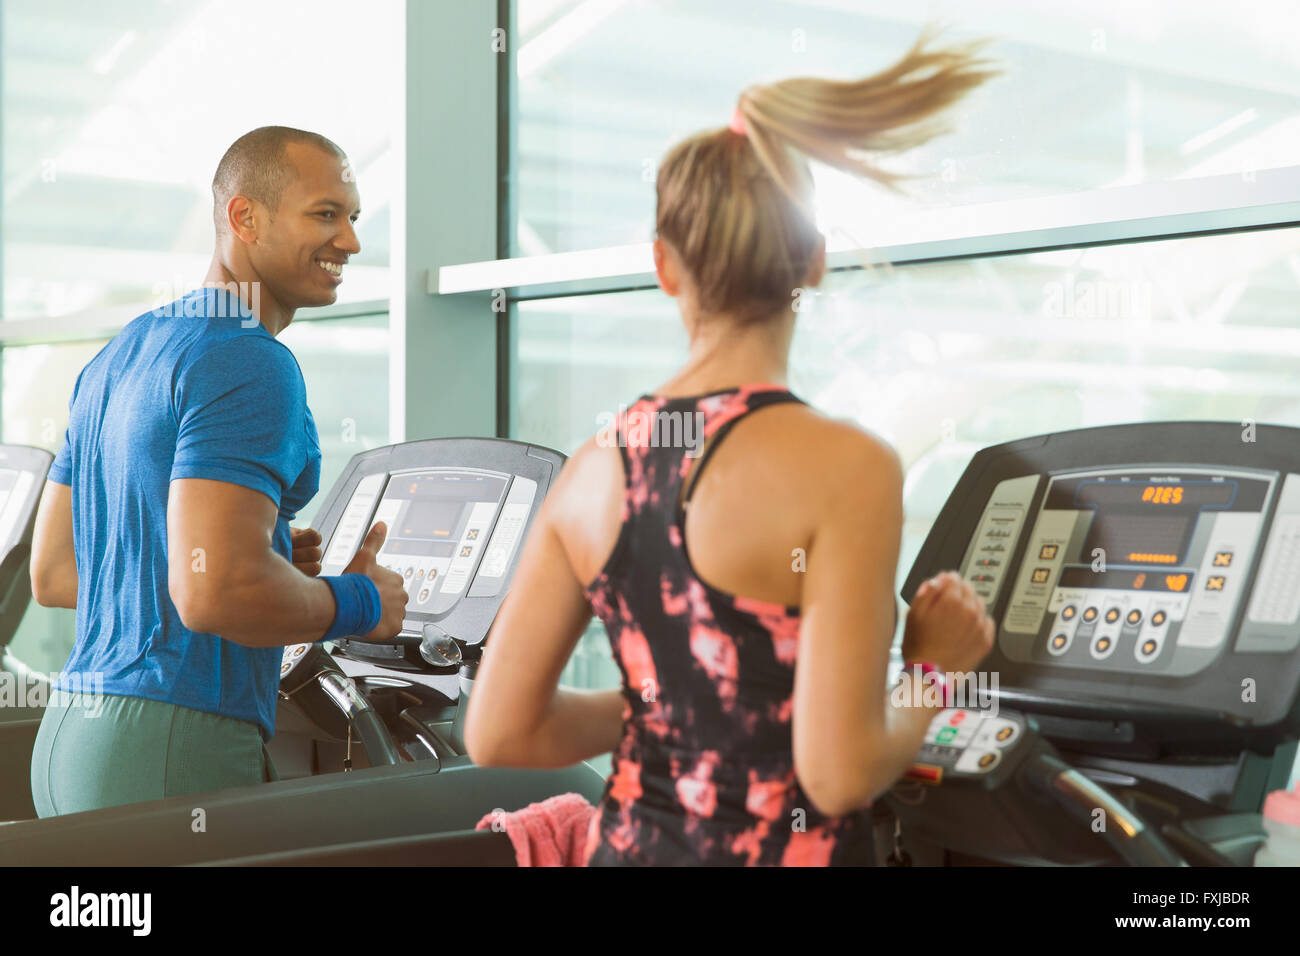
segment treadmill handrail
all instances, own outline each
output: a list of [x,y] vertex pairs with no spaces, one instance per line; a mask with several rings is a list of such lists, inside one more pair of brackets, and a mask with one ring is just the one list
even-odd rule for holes
[[999,688],[991,693],[1000,701],[1004,701],[1022,710],[1066,717],[1083,717],[1117,723],[1128,721],[1145,722],[1157,721],[1167,723],[1191,725],[1202,724],[1224,724],[1239,728],[1256,726],[1236,715],[1224,711],[1186,707],[1181,705],[1163,704],[1158,707],[1132,701],[1081,694],[1068,699],[1039,695],[1027,690]]

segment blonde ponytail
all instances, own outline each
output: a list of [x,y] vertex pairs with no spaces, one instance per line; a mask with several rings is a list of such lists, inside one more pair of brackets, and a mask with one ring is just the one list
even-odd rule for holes
[[741,94],[737,110],[745,132],[726,127],[694,135],[676,146],[661,165],[657,182],[657,231],[682,258],[696,285],[701,308],[711,312],[730,312],[744,320],[762,319],[790,305],[793,290],[805,279],[819,238],[813,219],[811,178],[805,156],[897,190],[899,181],[912,177],[885,170],[864,157],[862,153],[899,153],[925,143],[950,129],[940,114],[999,71],[976,54],[986,41],[927,50],[939,29],[928,26],[901,60],[881,72],[853,82],[802,77],[749,87]]

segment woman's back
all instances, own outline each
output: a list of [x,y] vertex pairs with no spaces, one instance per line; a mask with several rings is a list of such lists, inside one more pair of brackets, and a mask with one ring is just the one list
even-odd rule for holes
[[798,783],[794,758],[795,674],[799,656],[801,584],[819,512],[842,479],[827,462],[843,456],[842,444],[878,445],[861,431],[821,418],[780,385],[750,385],[697,397],[643,398],[622,415],[604,447],[591,442],[574,458],[554,504],[558,531],[594,611],[605,622],[623,679],[626,727],[589,845],[592,863],[871,863],[869,811],[831,819],[820,813]]

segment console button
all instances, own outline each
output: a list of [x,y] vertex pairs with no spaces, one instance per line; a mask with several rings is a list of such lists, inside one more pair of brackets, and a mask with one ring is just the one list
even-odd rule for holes
[[955,767],[958,772],[973,774],[988,773],[1000,762],[1001,754],[998,750],[981,750],[971,746],[958,760]]
[[1083,613],[1083,620],[1086,622],[1091,622],[1095,621],[1099,613],[1098,608],[1094,606],[1089,606]]
[[1152,615],[1150,622],[1152,626],[1158,627],[1164,624],[1167,618],[1165,611],[1159,610]]
[[1126,618],[1126,623],[1130,625],[1139,625],[1142,619],[1142,614],[1141,610],[1135,608],[1130,610]]
[[914,764],[904,774],[904,779],[915,780],[928,783],[939,783],[942,778],[943,768],[938,766],[919,764]]
[[1060,613],[1061,620],[1068,621],[1073,619],[1077,612],[1076,605],[1071,604],[1064,607]]
[[1115,623],[1120,618],[1120,610],[1116,607],[1110,607],[1105,614],[1105,619],[1106,623]]
[[1020,735],[1020,727],[1016,722],[1002,718],[988,718],[970,746],[974,749],[983,750],[1005,749],[1014,744]]
[[1100,636],[1094,640],[1091,650],[1092,656],[1096,659],[1101,659],[1108,656],[1112,653],[1116,645],[1115,641],[1112,637],[1106,636]]

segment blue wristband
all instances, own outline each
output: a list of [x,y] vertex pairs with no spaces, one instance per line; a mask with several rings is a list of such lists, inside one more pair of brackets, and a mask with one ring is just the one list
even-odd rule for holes
[[350,573],[345,575],[319,577],[331,588],[337,607],[333,623],[320,640],[331,640],[352,635],[364,635],[375,629],[381,621],[382,606],[377,587],[371,579],[364,574]]

